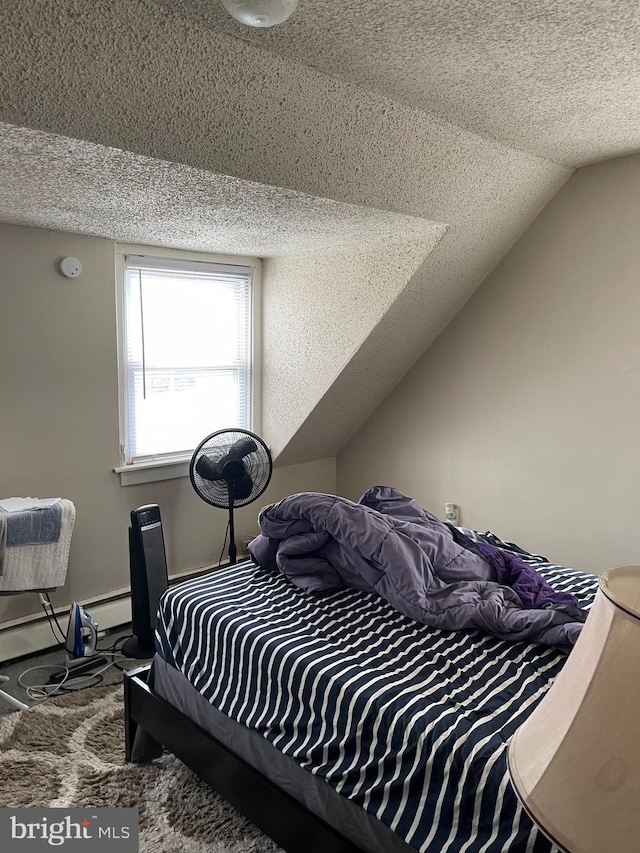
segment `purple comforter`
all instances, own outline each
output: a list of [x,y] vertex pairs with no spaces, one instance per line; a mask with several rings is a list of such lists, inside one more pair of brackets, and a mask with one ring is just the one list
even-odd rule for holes
[[[413,500],[392,487],[374,486],[356,503],[334,495],[318,493],[299,493],[263,508],[258,516],[261,533],[248,547],[255,561],[264,568],[278,569],[298,587],[310,592],[323,592],[347,586],[379,594],[401,613],[421,623],[446,630],[481,629],[502,639],[535,642],[571,650],[587,615],[570,596],[554,593],[543,578],[516,557],[502,553],[496,557],[455,541],[451,529]],[[533,593],[533,598],[521,594],[524,588]],[[518,595],[518,582],[523,587]]]

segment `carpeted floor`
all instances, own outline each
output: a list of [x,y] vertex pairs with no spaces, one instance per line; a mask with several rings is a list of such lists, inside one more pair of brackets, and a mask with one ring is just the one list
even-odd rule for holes
[[173,756],[165,754],[161,759],[146,765],[124,764],[123,684],[119,681],[50,700],[28,710],[0,717],[0,807],[55,806],[65,807],[108,806],[136,807],[140,810],[140,853],[281,853],[280,848],[228,805]]

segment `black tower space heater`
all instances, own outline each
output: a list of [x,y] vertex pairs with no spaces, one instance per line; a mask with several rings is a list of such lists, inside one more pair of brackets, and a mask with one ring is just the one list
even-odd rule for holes
[[133,637],[129,638],[122,647],[122,652],[130,658],[145,659],[153,657],[155,650],[154,638],[156,619],[160,598],[168,587],[168,576],[161,518],[159,506],[155,504],[148,504],[131,511],[131,524],[129,528],[129,547]]

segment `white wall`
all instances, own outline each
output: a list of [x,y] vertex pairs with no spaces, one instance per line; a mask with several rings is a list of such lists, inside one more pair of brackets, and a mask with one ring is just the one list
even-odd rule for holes
[[[77,513],[66,586],[53,597],[58,604],[95,597],[128,586],[127,526],[130,510],[147,502],[159,503],[162,512],[169,572],[189,570],[219,559],[227,516],[198,499],[187,478],[122,488],[113,468],[118,464],[118,408],[114,257],[112,241],[42,230],[0,226],[0,294],[0,496],[63,496],[75,502]],[[237,541],[255,532],[259,507],[298,490],[335,491],[335,460],[327,459],[309,464],[277,468],[267,492],[255,503],[236,512]],[[35,595],[0,598],[0,621],[40,609]],[[58,261],[67,254],[80,258],[84,271],[79,279],[64,279],[57,270]]]
[[492,531],[561,563],[596,572],[615,564],[640,563],[638,524],[640,516],[640,239],[640,154],[588,166],[574,174],[430,348],[338,457],[338,489],[353,498],[374,482],[399,486],[442,517],[446,500],[460,504],[462,524]]

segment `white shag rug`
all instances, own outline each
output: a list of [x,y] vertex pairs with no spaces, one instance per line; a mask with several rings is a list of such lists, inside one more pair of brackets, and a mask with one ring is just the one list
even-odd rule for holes
[[229,805],[173,756],[165,753],[162,758],[145,765],[126,764],[124,758],[124,723],[122,682],[95,687],[49,700],[28,710],[0,717],[0,807],[134,807],[140,810],[140,853],[282,853],[281,849]]

